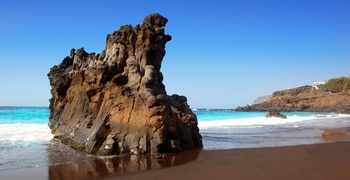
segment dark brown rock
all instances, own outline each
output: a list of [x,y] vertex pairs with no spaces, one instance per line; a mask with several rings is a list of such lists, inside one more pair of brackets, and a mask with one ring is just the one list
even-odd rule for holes
[[271,117],[275,117],[285,119],[287,118],[287,116],[282,114],[276,110],[270,110],[272,111],[268,111],[270,112],[265,116],[269,118]]
[[146,153],[158,153],[190,149],[203,146],[197,125],[197,118],[188,106],[186,97],[177,95],[168,96],[162,82],[163,76],[160,70],[162,60],[165,54],[165,44],[171,40],[171,36],[165,34],[164,29],[167,19],[158,14],[151,14],[145,18],[143,24],[133,27],[129,25],[123,26],[117,31],[107,37],[105,50],[100,54],[88,53],[82,48],[77,50],[72,49],[70,55],[63,60],[61,64],[52,68],[48,74],[50,81],[52,98],[50,100],[50,121],[49,125],[54,135],[65,143],[77,149],[84,150],[89,153],[98,154],[116,154],[129,153],[133,154]]

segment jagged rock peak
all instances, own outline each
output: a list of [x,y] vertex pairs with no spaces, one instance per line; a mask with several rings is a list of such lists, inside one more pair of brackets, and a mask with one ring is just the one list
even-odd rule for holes
[[52,133],[64,143],[76,148],[95,154],[154,153],[184,150],[203,146],[197,125],[197,118],[188,106],[186,97],[177,95],[170,96],[166,94],[165,87],[162,82],[161,63],[165,54],[165,44],[171,40],[171,36],[165,34],[163,28],[167,22],[167,19],[158,14],[151,14],[144,19],[143,24],[133,27],[129,25],[121,26],[119,30],[107,36],[105,49],[101,54],[89,53],[82,48],[77,50],[73,49],[60,65],[52,67],[48,75],[50,81],[52,98],[50,100],[50,126]]

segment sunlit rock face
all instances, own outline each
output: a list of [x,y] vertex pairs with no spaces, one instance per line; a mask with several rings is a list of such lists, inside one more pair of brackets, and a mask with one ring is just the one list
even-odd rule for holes
[[203,146],[197,125],[197,119],[187,103],[186,97],[177,95],[167,95],[162,81],[164,77],[160,71],[162,60],[165,54],[165,44],[171,40],[171,36],[165,34],[164,29],[167,19],[158,14],[151,14],[144,19],[143,24],[133,27],[129,25],[121,26],[119,30],[107,36],[105,49],[101,54],[89,53],[82,48],[77,50],[72,49],[70,53],[59,65],[52,67],[48,75],[50,81],[52,98],[50,100],[50,120],[49,125],[53,134],[64,143],[81,150],[94,154],[118,154],[129,153],[133,154],[146,153],[158,153],[191,149]]
[[310,85],[307,85],[299,87],[285,90],[275,91],[272,96],[259,103],[236,108],[235,111],[282,111],[286,112],[293,111],[316,112],[324,112],[345,113],[350,114],[350,91],[340,92],[336,93],[332,93],[327,91],[322,88],[316,88]]

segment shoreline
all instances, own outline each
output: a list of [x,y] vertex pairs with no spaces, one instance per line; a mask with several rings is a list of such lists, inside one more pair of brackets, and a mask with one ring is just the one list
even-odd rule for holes
[[323,133],[316,137],[324,140],[324,143],[291,146],[273,147],[239,149],[217,150],[202,150],[196,160],[187,163],[179,166],[146,172],[140,172],[105,178],[106,180],[121,179],[162,179],[165,177],[168,179],[180,179],[184,180],[189,179],[199,179],[203,180],[210,179],[319,179],[333,179],[344,180],[350,178],[350,127],[342,128],[323,128]]
[[199,179],[203,180],[210,179],[335,179],[342,180],[349,179],[350,175],[350,141],[344,142],[337,142],[318,144],[280,147],[242,149],[222,150],[203,150],[197,159],[182,165],[163,169],[144,172],[139,172],[106,178],[107,180],[120,179],[141,179],[145,180],[152,179],[162,179],[166,176],[166,179],[180,179],[184,180],[189,179]]
[[175,154],[168,154],[165,160],[160,160],[152,156],[143,155],[139,156],[125,156],[116,159],[108,158],[101,158],[46,167],[17,169],[0,171],[1,179],[25,179],[29,177],[36,179],[48,179],[52,180],[65,179],[105,179],[109,180],[116,179],[141,179],[145,180],[150,179],[180,179],[245,179],[350,179],[350,127],[344,128],[322,129],[324,132],[317,137],[322,139],[325,143],[304,145],[273,147],[250,148],[219,150],[193,150]]

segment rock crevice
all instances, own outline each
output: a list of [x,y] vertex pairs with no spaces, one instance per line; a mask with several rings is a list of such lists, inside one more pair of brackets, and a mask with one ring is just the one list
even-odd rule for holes
[[53,134],[63,142],[77,149],[81,149],[94,154],[155,153],[184,150],[203,146],[197,125],[197,119],[187,103],[186,97],[177,95],[167,95],[163,82],[163,76],[160,71],[163,58],[165,54],[165,44],[171,40],[171,36],[165,34],[164,27],[168,20],[158,14],[151,14],[145,18],[143,24],[133,27],[129,25],[123,26],[112,34],[107,36],[105,49],[101,54],[89,53],[82,48],[77,50],[72,49],[70,53],[59,65],[52,67],[48,75],[50,81],[52,98],[50,100],[50,120],[49,125]]

